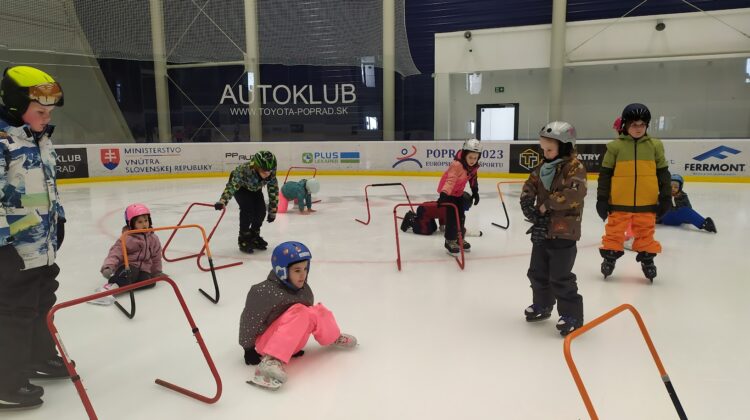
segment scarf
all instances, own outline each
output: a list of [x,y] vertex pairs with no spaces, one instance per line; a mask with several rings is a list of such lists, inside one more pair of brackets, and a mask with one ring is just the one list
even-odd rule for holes
[[542,165],[540,169],[540,177],[544,186],[546,190],[550,190],[556,171],[557,166],[564,160],[559,158],[553,161],[549,162],[545,161]]

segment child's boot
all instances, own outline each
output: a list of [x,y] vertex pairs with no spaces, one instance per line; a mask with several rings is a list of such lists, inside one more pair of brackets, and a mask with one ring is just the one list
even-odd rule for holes
[[253,249],[251,244],[252,234],[250,231],[240,231],[238,238],[238,246],[240,251],[246,253],[253,253]]
[[653,260],[656,254],[642,251],[638,253],[636,257],[636,261],[640,262],[644,274],[652,283],[657,274],[657,270]]
[[717,233],[717,231],[715,225],[713,221],[710,217],[707,217],[701,227],[702,230],[705,230],[712,233]]
[[253,249],[262,250],[267,250],[268,243],[260,236],[260,230],[251,230],[251,236],[250,245]]
[[576,329],[581,327],[583,324],[582,320],[578,320],[577,318],[563,315],[560,318],[556,326],[557,329],[563,337],[568,335],[568,334]]
[[460,253],[460,249],[457,240],[447,240],[446,238],[444,246],[450,254],[456,254]]
[[604,249],[600,249],[600,254],[603,258],[603,262],[601,264],[601,271],[605,279],[612,274],[615,267],[616,260],[621,257],[625,253],[622,251],[616,251]]
[[262,357],[260,364],[256,367],[256,377],[259,373],[263,376],[275,379],[279,382],[282,383],[286,382],[287,378],[287,375],[281,361],[269,355],[266,355]]
[[524,310],[524,314],[527,322],[534,322],[544,320],[550,318],[553,307],[551,306],[543,306],[535,304],[532,304]]
[[357,339],[353,336],[349,334],[342,333],[336,340],[333,345],[337,347],[350,349],[356,347],[357,343]]

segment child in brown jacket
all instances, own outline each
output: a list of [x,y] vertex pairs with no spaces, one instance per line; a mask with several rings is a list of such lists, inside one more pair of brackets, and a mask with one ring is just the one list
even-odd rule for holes
[[543,163],[533,170],[523,187],[520,203],[524,216],[534,224],[529,230],[533,244],[529,269],[527,273],[533,292],[533,302],[524,312],[527,321],[532,322],[550,318],[555,301],[558,305],[559,320],[556,326],[562,337],[583,325],[583,303],[577,287],[576,276],[572,271],[577,253],[576,242],[580,239],[582,214],[587,187],[586,171],[584,166],[575,156],[576,129],[567,122],[555,121],[544,126],[540,132],[540,143],[544,156]]

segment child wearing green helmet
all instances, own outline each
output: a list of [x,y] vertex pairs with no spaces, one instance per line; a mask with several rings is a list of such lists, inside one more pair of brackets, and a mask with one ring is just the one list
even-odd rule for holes
[[[222,210],[233,196],[240,207],[238,245],[241,252],[252,253],[256,250],[265,250],[269,244],[260,235],[260,230],[267,212],[267,222],[271,223],[275,220],[278,208],[279,185],[276,175],[277,160],[273,153],[264,150],[256,153],[251,161],[240,165],[231,172],[229,179],[221,196],[214,206],[216,210]],[[263,186],[267,186],[268,198],[267,205],[262,192]]]

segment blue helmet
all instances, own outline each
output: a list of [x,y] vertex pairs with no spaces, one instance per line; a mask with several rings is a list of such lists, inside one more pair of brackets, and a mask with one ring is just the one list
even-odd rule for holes
[[679,190],[681,191],[683,187],[684,183],[684,180],[682,176],[678,174],[672,174],[671,177],[671,181],[675,181],[679,183]]
[[289,287],[296,288],[288,282],[288,267],[292,264],[302,261],[308,261],[308,272],[309,272],[311,261],[311,252],[305,245],[299,242],[289,241],[279,244],[274,250],[272,254],[272,265],[274,272],[283,283]]

